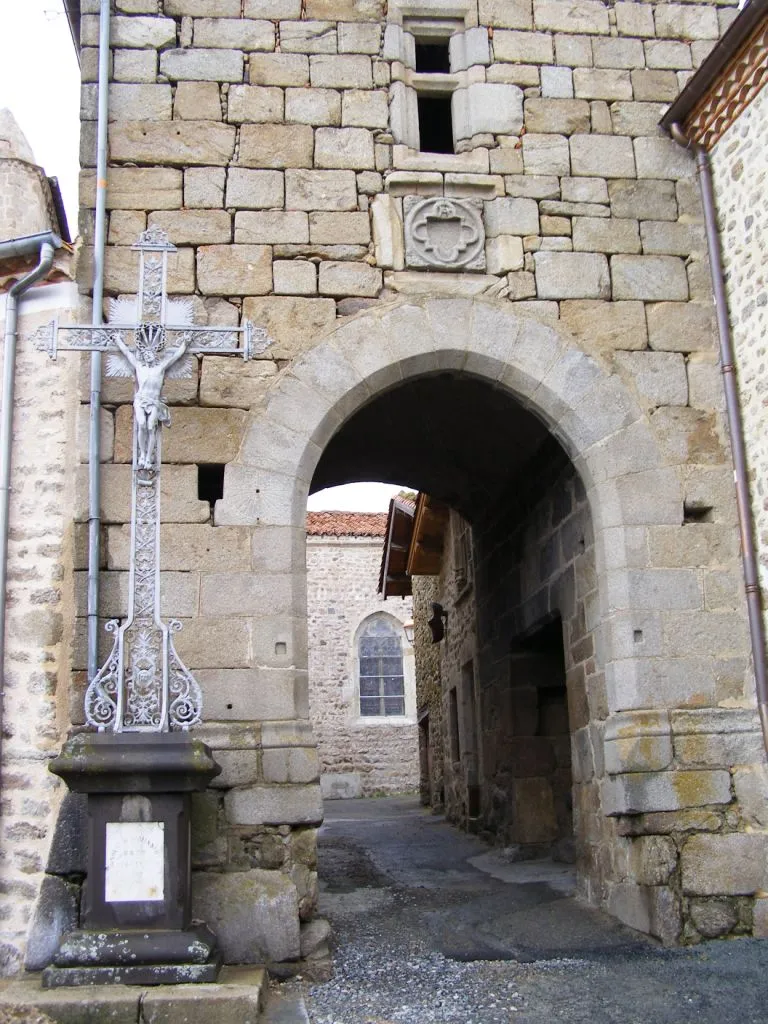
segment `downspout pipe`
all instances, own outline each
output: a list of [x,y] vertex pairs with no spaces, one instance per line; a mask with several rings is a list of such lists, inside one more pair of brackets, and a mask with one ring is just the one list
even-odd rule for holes
[[701,188],[719,337],[721,370],[724,384],[727,417],[734,463],[734,476],[740,532],[743,568],[758,707],[765,749],[768,751],[768,681],[766,677],[766,653],[764,624],[762,614],[757,561],[754,540],[754,524],[750,499],[745,444],[736,377],[735,362],[722,266],[720,239],[717,224],[711,167],[707,151],[687,137],[679,123],[669,125],[670,136],[680,145],[694,153]]
[[46,276],[52,265],[56,249],[62,246],[62,239],[51,231],[0,243],[0,260],[38,254],[38,264],[32,271],[11,286],[6,301],[2,391],[0,415],[0,750],[2,742],[2,734],[5,674],[5,648],[7,571],[8,555],[10,488],[18,314],[20,297],[36,282]]
[[[91,355],[90,378],[88,500],[87,641],[87,665],[89,682],[98,672],[98,636],[100,545],[101,432],[100,425],[102,367],[102,353],[94,350]],[[109,75],[110,0],[100,0],[97,130],[96,198],[93,255],[93,290],[92,323],[94,328],[101,326],[103,319],[104,270],[106,227],[108,95]]]

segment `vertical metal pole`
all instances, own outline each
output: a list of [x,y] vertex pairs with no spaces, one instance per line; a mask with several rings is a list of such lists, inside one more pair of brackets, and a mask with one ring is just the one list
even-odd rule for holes
[[[100,424],[102,355],[99,351],[91,354],[90,383],[89,448],[88,574],[87,589],[88,655],[88,680],[92,681],[98,671],[98,622],[99,600],[100,534],[100,469],[101,443]],[[92,323],[96,328],[103,323],[102,307],[103,303],[106,223],[108,95],[109,74],[110,0],[100,0],[97,138],[96,199],[93,256],[94,265]]]

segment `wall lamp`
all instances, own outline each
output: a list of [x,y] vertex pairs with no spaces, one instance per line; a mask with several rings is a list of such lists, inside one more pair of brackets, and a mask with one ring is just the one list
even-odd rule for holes
[[432,635],[432,643],[437,643],[444,639],[448,615],[441,603],[435,602],[431,602],[432,613],[432,617],[427,621]]
[[407,642],[411,645],[413,645],[415,628],[414,621],[411,620],[403,624],[403,629]]

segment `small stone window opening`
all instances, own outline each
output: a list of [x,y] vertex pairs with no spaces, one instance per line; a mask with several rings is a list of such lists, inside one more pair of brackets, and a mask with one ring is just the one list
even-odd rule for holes
[[415,41],[415,61],[417,73],[450,73],[449,47],[447,39],[443,40]]
[[451,99],[451,95],[425,95],[417,92],[417,102],[419,126],[419,147],[422,152],[437,153],[454,153],[454,144]]
[[360,715],[365,717],[403,716],[405,712],[404,678],[401,635],[396,626],[385,618],[374,618],[365,625],[358,642],[360,703]]
[[454,520],[454,528],[453,532],[454,542],[453,548],[454,568],[454,573],[458,592],[461,593],[472,585],[473,579],[472,533],[470,524],[465,520],[457,516]]
[[207,502],[212,506],[215,502],[223,497],[225,464],[198,464],[198,499]]
[[415,39],[415,73],[412,80],[416,93],[418,120],[419,147],[422,152],[448,154],[455,153],[452,108],[452,94],[458,81],[451,75],[449,44],[449,35],[430,35]]

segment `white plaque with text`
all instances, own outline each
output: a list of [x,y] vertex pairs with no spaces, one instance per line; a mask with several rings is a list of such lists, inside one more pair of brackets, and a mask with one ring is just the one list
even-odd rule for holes
[[118,902],[164,901],[165,856],[164,851],[164,822],[107,822],[106,831],[105,902]]

